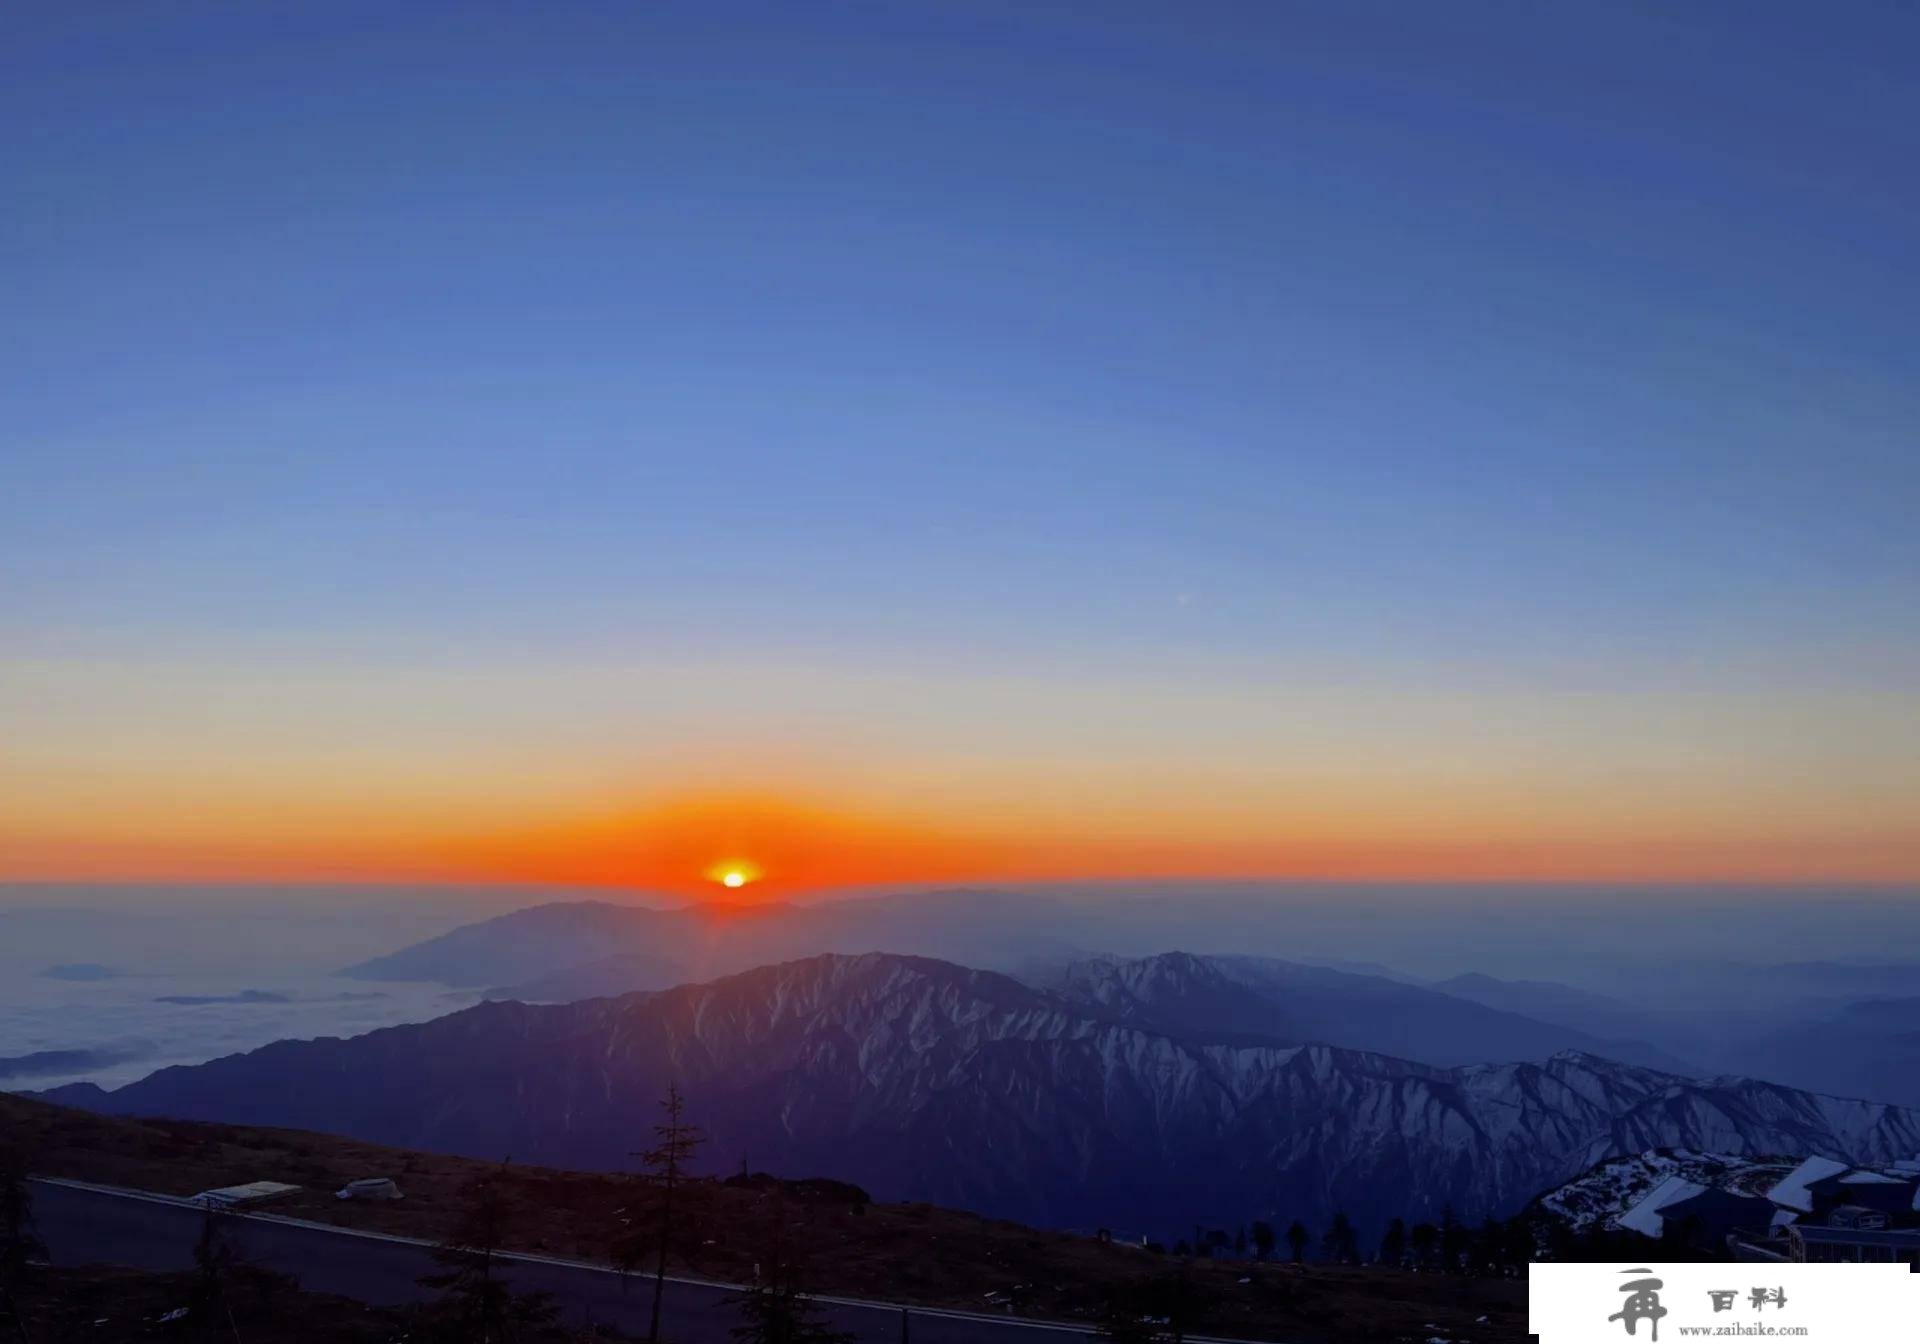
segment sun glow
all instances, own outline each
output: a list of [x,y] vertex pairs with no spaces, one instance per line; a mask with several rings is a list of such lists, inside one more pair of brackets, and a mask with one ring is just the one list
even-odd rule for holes
[[757,881],[763,875],[760,866],[749,861],[738,859],[728,859],[713,864],[705,870],[706,878],[731,891],[738,891]]

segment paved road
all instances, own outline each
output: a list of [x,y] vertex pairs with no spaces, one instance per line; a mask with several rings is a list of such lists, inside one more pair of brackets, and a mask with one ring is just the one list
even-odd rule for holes
[[[67,1182],[35,1181],[34,1202],[40,1233],[55,1264],[111,1263],[155,1272],[188,1269],[202,1214],[187,1200]],[[400,1304],[424,1296],[416,1280],[436,1268],[420,1242],[257,1213],[234,1220],[236,1238],[252,1262],[297,1276],[304,1287],[377,1304]],[[551,1292],[572,1318],[598,1320],[644,1335],[650,1301],[650,1284],[592,1265],[544,1257],[514,1256],[510,1276],[517,1290]],[[1008,1318],[914,1308],[907,1322],[912,1344],[1066,1344],[1087,1338],[1084,1329]],[[679,1344],[728,1344],[728,1332],[740,1320],[732,1299],[736,1286],[685,1279],[669,1280],[663,1307],[663,1333]],[[862,1344],[891,1344],[902,1337],[902,1308],[897,1305],[838,1298],[821,1299],[836,1327],[853,1333]]]

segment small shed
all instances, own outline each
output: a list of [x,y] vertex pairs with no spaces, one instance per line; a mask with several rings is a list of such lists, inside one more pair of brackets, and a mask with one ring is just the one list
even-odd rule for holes
[[335,1193],[338,1200],[394,1201],[404,1197],[393,1179],[387,1177],[371,1177],[351,1181]]

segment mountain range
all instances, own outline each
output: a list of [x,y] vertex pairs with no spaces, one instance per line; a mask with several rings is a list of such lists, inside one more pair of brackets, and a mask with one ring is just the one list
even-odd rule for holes
[[1199,951],[1224,964],[1229,953],[1278,952],[1286,983],[1266,974],[1267,1013],[1290,1025],[1281,1037],[1375,1050],[1437,1065],[1544,1058],[1569,1048],[1682,1074],[1738,1073],[1809,1089],[1920,1105],[1920,1041],[1900,1003],[1920,995],[1920,964],[1805,962],[1757,965],[1710,961],[1627,964],[1595,958],[1587,987],[1536,979],[1500,979],[1476,970],[1424,981],[1386,967],[1309,954],[1289,943],[1287,921],[1227,903],[1201,919],[1179,903],[1109,902],[1096,907],[1054,895],[954,890],[845,900],[813,905],[700,905],[661,910],[593,901],[547,904],[465,927],[346,970],[356,978],[433,981],[536,1002],[562,1002],[692,982],[820,953],[900,952],[1002,971],[1040,987],[1055,987],[1072,967],[1102,954],[1140,957],[1209,930]]
[[1194,1040],[1285,1045],[1330,1044],[1446,1067],[1491,1061],[1542,1061],[1561,1052],[1592,1054],[1680,1073],[1698,1071],[1644,1042],[1602,1038],[1398,980],[1269,958],[1242,956],[1198,956],[1176,952],[1141,958],[1097,958],[1073,962],[1041,983],[1073,1000],[1128,1023]]
[[1676,1072],[1698,1072],[1683,1058],[1645,1042],[1541,1020],[1380,973],[1250,956],[1191,959],[1174,978],[1152,979],[1158,958],[1090,957],[1072,939],[1084,934],[1071,908],[994,893],[954,892],[916,898],[879,898],[812,906],[696,906],[662,911],[594,902],[544,905],[465,927],[345,971],[362,980],[428,980],[487,989],[490,997],[553,1003],[658,989],[820,953],[893,952],[931,956],[1009,973],[1039,988],[1055,989],[1142,1024],[1182,1028],[1199,1012],[1239,1037],[1286,1045],[1316,1042],[1375,1051],[1436,1065],[1545,1058],[1571,1049]]
[[676,1081],[711,1138],[703,1159],[712,1171],[751,1166],[856,1181],[882,1199],[935,1201],[1045,1225],[1162,1231],[1258,1218],[1323,1218],[1342,1208],[1367,1228],[1394,1216],[1432,1218],[1449,1205],[1463,1218],[1507,1213],[1608,1156],[1670,1146],[1733,1154],[1818,1153],[1866,1163],[1920,1154],[1920,1112],[1731,1077],[1703,1081],[1574,1051],[1535,1061],[1439,1067],[1369,1051],[1297,1042],[1258,1005],[1295,972],[1182,954],[1081,967],[1046,989],[1004,975],[906,955],[821,955],[672,989],[548,1006],[497,1000],[429,1022],[350,1038],[281,1043],[194,1067],[169,1068],[112,1093],[81,1085],[48,1097],[109,1112],[314,1128],[397,1145],[571,1167],[620,1169],[647,1140],[657,1098]]

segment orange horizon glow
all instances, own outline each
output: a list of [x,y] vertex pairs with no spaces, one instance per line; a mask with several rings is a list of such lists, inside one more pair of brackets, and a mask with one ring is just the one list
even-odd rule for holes
[[1150,827],[1134,816],[1100,827],[1064,823],[944,825],[932,819],[766,796],[711,794],[525,827],[410,835],[401,827],[313,841],[284,835],[243,843],[209,835],[108,838],[0,835],[0,881],[281,881],[497,883],[661,892],[699,901],[748,905],[833,889],[974,882],[1296,880],[1430,882],[1702,882],[1907,884],[1920,872],[1920,845],[1904,837],[1820,841],[1802,837],[1619,840],[1525,836],[1475,841],[1443,836],[1373,839],[1364,834],[1243,836],[1181,833],[1183,826]]
[[9,99],[60,132],[16,137],[3,158],[30,195],[0,230],[33,278],[8,292],[24,360],[0,455],[0,907],[85,904],[51,885],[387,885],[415,917],[435,887],[704,906],[762,920],[781,902],[946,888],[1198,891],[1200,883],[1530,886],[1604,884],[1649,916],[1656,886],[1882,887],[1920,916],[1920,481],[1912,353],[1892,315],[1913,225],[1889,163],[1905,145],[1885,55],[1914,22],[1765,23],[1642,3],[1527,24],[1493,14],[1426,33],[1248,5],[1197,33],[1072,5],[908,22],[830,14],[720,38],[698,14],[612,4],[559,24],[533,5],[470,19],[427,5],[277,24],[50,5],[8,48]]

